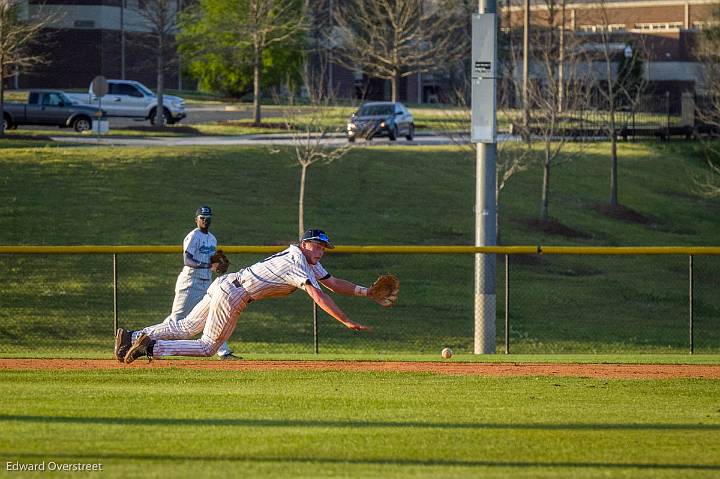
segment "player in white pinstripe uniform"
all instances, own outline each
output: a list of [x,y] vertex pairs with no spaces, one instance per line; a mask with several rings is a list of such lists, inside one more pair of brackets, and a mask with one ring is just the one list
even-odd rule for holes
[[[365,331],[370,328],[352,321],[320,287],[320,283],[335,293],[348,296],[367,296],[368,289],[349,281],[331,276],[319,262],[326,249],[333,248],[327,235],[321,230],[312,229],[305,232],[299,245],[292,245],[283,251],[240,271],[219,277],[212,284],[204,297],[186,318],[181,321],[162,323],[132,333],[132,345],[126,344],[116,345],[116,352],[127,349],[124,363],[130,363],[142,356],[158,357],[169,356],[209,356],[215,353],[220,345],[232,334],[241,313],[249,303],[267,298],[287,296],[297,289],[302,289],[324,310],[349,329]],[[188,340],[202,331],[202,337],[197,340]]]

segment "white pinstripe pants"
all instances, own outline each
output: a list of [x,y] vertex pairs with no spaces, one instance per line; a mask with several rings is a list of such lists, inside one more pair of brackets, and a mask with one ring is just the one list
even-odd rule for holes
[[[239,288],[227,281],[227,276],[222,276],[214,281],[203,298],[192,310],[188,316],[179,321],[170,321],[146,328],[142,331],[156,341],[152,354],[157,357],[168,356],[210,356],[216,353],[223,342],[227,341],[235,328],[241,312],[245,309],[249,297],[243,288]],[[197,340],[187,339],[199,334],[202,330],[202,336]]]
[[[175,295],[171,313],[163,322],[177,322],[187,317],[193,309],[203,298],[207,292],[211,283],[210,279],[204,279],[186,276],[185,274],[181,274],[176,281]],[[219,349],[218,354],[223,355],[231,354],[232,351],[225,340]]]
[[176,282],[175,295],[170,315],[165,320],[166,322],[173,321],[178,321],[188,316],[192,310],[202,299],[211,285],[211,279],[206,279],[194,278],[188,277],[183,273]]

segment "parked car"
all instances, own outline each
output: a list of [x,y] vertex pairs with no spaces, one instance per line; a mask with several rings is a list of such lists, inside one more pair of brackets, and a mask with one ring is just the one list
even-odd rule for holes
[[[157,109],[157,97],[154,92],[140,82],[129,80],[118,80],[108,79],[108,93],[100,99],[93,94],[90,87],[87,94],[82,93],[68,94],[72,99],[80,104],[87,104],[95,106],[101,103],[103,109],[107,111],[109,117],[115,117],[136,118],[149,120],[154,125]],[[164,95],[163,101],[166,124],[174,124],[186,117],[185,101],[180,97],[169,95]]]
[[403,134],[408,141],[414,138],[414,123],[413,116],[401,102],[370,102],[362,105],[352,116],[347,125],[347,135],[348,141],[353,142],[358,137],[364,137],[369,140],[377,136],[388,136],[392,142]]
[[[63,91],[53,90],[30,90],[28,96],[27,104],[13,103],[4,103],[3,119],[6,129],[15,128],[19,125],[50,125],[62,127],[71,127],[80,133],[92,129],[92,119],[98,116],[98,108],[85,105],[76,105]],[[100,116],[104,116],[105,111],[100,111]]]

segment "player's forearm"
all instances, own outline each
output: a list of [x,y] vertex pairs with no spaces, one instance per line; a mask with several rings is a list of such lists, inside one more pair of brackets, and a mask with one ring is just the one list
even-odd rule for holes
[[308,284],[306,290],[315,303],[328,314],[347,327],[351,329],[358,329],[358,327],[362,327],[350,320],[349,316],[342,310],[337,305],[328,295],[312,286]]
[[319,307],[343,324],[351,323],[350,319],[345,312],[341,310],[333,300],[325,293],[314,288],[310,287],[312,299],[318,304]]
[[337,294],[348,296],[367,296],[367,288],[349,281],[343,279],[337,278],[333,278],[333,281],[330,283],[323,283],[332,291]]
[[186,252],[184,262],[185,265],[191,268],[200,269],[208,269],[212,266],[208,263],[203,263],[195,260],[191,254]]

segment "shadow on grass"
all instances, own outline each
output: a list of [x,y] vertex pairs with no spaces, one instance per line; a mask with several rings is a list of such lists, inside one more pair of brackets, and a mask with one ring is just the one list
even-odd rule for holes
[[545,220],[534,218],[526,218],[524,219],[515,220],[516,223],[524,225],[529,230],[533,232],[538,232],[554,236],[562,236],[568,239],[590,239],[594,238],[591,234],[572,228],[553,218]]
[[212,462],[222,462],[231,461],[261,463],[285,463],[371,465],[417,466],[426,467],[438,466],[508,468],[588,468],[677,470],[675,469],[719,471],[720,466],[708,464],[678,464],[638,463],[570,462],[493,461],[433,458],[429,459],[415,459],[391,457],[358,459],[337,457],[319,457],[310,455],[297,457],[237,455],[219,454],[215,456],[193,456],[182,454],[131,454],[99,452],[90,454],[52,453],[17,453],[24,459],[34,458],[38,459],[51,458],[55,461],[64,460],[70,462],[108,460],[135,461]]
[[478,423],[464,423],[401,421],[380,421],[304,420],[282,420],[239,418],[235,419],[221,418],[214,419],[210,418],[195,419],[189,418],[143,418],[99,417],[42,416],[28,415],[0,415],[0,422],[21,422],[44,423],[116,425],[135,426],[192,426],[277,427],[346,428],[410,428],[433,429],[468,429],[535,430],[677,430],[700,431],[720,431],[720,424],[672,424],[615,423],[601,424],[590,423],[546,424],[540,423],[536,424]]
[[[117,129],[122,131],[135,132],[139,134],[148,133],[166,133],[180,135],[201,135],[202,133],[196,128],[186,125],[173,125],[165,127],[158,127],[150,125],[139,125],[137,126],[127,126]],[[111,134],[102,136],[113,136]]]

